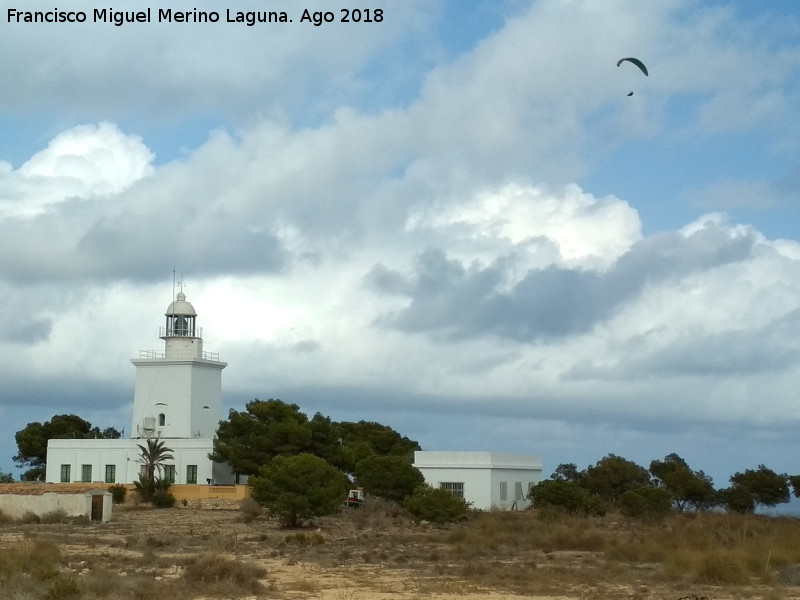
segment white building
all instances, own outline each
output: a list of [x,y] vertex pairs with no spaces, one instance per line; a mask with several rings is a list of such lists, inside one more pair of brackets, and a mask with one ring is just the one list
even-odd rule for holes
[[165,326],[158,332],[165,343],[164,352],[142,351],[139,358],[131,361],[136,366],[136,373],[131,438],[114,440],[98,439],[78,440],[50,439],[47,445],[46,482],[80,482],[133,483],[138,477],[141,469],[139,445],[149,438],[160,438],[171,451],[175,459],[167,465],[164,476],[177,484],[233,483],[233,475],[227,466],[213,462],[207,457],[213,448],[213,440],[221,415],[221,373],[228,363],[220,362],[218,355],[203,351],[202,331],[196,324],[197,313],[181,291],[167,309]]
[[433,487],[445,489],[462,497],[476,509],[493,510],[523,509],[529,506],[528,489],[542,480],[542,464],[539,457],[531,456],[485,452],[415,451],[414,456],[414,465],[423,475],[427,484]]

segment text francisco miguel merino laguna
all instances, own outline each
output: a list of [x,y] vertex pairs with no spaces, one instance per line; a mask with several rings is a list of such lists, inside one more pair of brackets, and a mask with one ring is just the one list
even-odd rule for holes
[[[168,8],[158,8],[156,13],[149,8],[139,11],[116,11],[112,9],[94,9],[91,13],[91,22],[113,23],[116,27],[128,23],[152,23],[154,14],[158,23],[215,23],[219,22],[240,23],[252,26],[257,23],[289,23],[294,22],[285,11],[237,11],[226,8],[224,21],[218,11],[179,11]],[[89,18],[85,11],[63,11],[56,8],[49,11],[29,11],[7,8],[7,23],[85,23]],[[384,20],[384,11],[380,9],[341,9],[338,20],[333,12],[312,12],[305,8],[298,22],[312,24],[316,26],[335,21],[346,22],[379,23]]]

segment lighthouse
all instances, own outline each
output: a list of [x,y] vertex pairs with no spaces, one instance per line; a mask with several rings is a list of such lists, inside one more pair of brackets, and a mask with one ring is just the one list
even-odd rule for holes
[[203,351],[202,329],[197,325],[197,312],[181,290],[165,312],[165,325],[160,328],[159,336],[164,342],[164,351],[141,351],[139,358],[131,361],[136,368],[136,377],[133,406],[131,438],[213,438],[221,415],[221,372],[228,364],[220,361],[217,354]]
[[220,361],[218,354],[204,351],[202,329],[198,326],[197,313],[181,289],[164,312],[165,321],[157,333],[164,344],[163,350],[140,351],[139,358],[130,360],[136,368],[136,374],[130,437],[126,439],[52,439],[48,441],[46,481],[57,483],[83,482],[134,483],[142,472],[141,447],[145,439],[161,439],[170,450],[173,458],[163,466],[163,478],[173,484],[204,485],[208,482],[233,484],[236,478],[228,465],[214,462],[209,457],[213,450],[214,437],[222,415],[221,394],[221,374],[227,363]]

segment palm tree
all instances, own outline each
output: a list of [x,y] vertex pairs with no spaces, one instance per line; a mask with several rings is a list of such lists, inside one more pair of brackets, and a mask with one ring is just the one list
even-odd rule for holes
[[165,443],[157,438],[147,438],[146,445],[138,445],[140,452],[140,461],[144,467],[138,481],[134,482],[137,491],[145,501],[150,501],[155,491],[164,487],[160,476],[166,461],[174,460],[172,449],[168,448]]

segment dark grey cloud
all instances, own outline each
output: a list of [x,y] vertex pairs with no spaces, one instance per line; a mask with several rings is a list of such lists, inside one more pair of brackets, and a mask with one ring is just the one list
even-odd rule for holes
[[449,259],[443,249],[432,249],[420,254],[411,277],[390,271],[377,264],[366,277],[376,290],[410,296],[410,301],[405,309],[378,317],[379,325],[411,332],[431,332],[453,338],[463,338],[492,335],[524,342],[583,333],[612,316],[625,303],[635,300],[647,286],[674,281],[749,257],[758,238],[754,232],[746,231],[732,236],[729,229],[709,221],[700,229],[690,234],[668,233],[657,234],[637,242],[606,271],[586,270],[554,266],[532,271],[506,291],[499,288],[507,278],[507,267],[512,259],[499,260],[487,266],[475,265],[465,266],[461,261]]
[[692,376],[714,378],[729,376],[739,377],[764,373],[778,373],[796,364],[800,356],[800,350],[795,341],[800,334],[800,308],[780,316],[759,327],[748,323],[730,323],[730,329],[711,332],[689,331],[680,339],[671,341],[668,345],[653,344],[655,349],[648,347],[648,335],[637,336],[615,349],[625,358],[612,366],[596,364],[593,360],[581,360],[561,376],[562,381],[603,380],[628,380],[632,378],[670,378],[676,376]]
[[[232,274],[275,273],[287,268],[294,258],[274,232],[220,211],[207,214],[184,204],[166,205],[162,211],[135,212],[126,210],[117,215],[104,216],[102,201],[67,203],[52,211],[27,220],[7,220],[0,223],[0,280],[18,282],[50,282],[82,280],[100,281],[119,280],[151,281],[163,279],[165,272],[176,266],[195,275],[211,276]],[[86,220],[93,207],[101,214]]]

